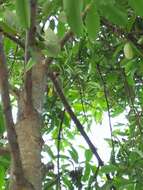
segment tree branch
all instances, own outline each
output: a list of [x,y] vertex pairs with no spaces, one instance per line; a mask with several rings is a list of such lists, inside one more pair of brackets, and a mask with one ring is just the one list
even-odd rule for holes
[[48,75],[51,80],[52,81],[57,93],[61,100],[65,108],[75,124],[77,128],[81,134],[84,138],[90,148],[97,159],[100,166],[103,166],[104,164],[98,153],[96,148],[91,141],[84,130],[83,126],[82,125],[79,120],[78,120],[67,100],[65,96],[64,95],[64,94],[56,77],[54,74],[55,73],[50,72]]
[[143,45],[142,44],[138,44],[137,41],[137,40],[133,34],[135,33],[129,32],[128,33],[126,32],[122,29],[118,27],[117,27],[109,22],[105,19],[101,19],[102,24],[108,28],[110,30],[116,35],[121,36],[126,39],[130,41],[138,48],[142,50],[143,50]]
[[[34,49],[35,45],[35,41],[36,27],[36,16],[37,4],[36,0],[31,0],[30,3],[31,15],[30,19],[31,17],[31,23],[30,21],[31,25],[30,28],[27,32],[26,35],[25,52],[25,65],[27,64],[30,57],[30,48],[33,49]],[[30,69],[30,70],[26,72],[25,83],[24,85],[26,94],[26,107],[28,111],[28,112],[33,108],[32,95],[32,69]]]
[[113,137],[113,132],[111,118],[110,107],[109,103],[107,90],[106,83],[103,76],[101,71],[100,66],[101,65],[97,64],[97,70],[100,76],[102,82],[104,94],[107,108],[108,119],[110,131],[111,140],[112,146],[113,156],[115,161],[115,151]]
[[60,146],[61,142],[62,128],[65,115],[65,110],[63,110],[62,112],[61,110],[61,114],[60,118],[61,116],[60,120],[61,119],[59,128],[58,132],[57,143],[57,178],[58,176],[57,183],[57,189],[61,190],[61,180],[60,165]]
[[23,49],[24,49],[24,43],[18,38],[20,37],[17,37],[6,32],[0,27],[0,32],[4,34],[3,35],[10,39],[11,40],[18,45]]
[[20,152],[17,140],[17,137],[12,116],[12,112],[10,100],[9,93],[8,74],[8,72],[6,64],[6,58],[4,52],[3,45],[3,41],[2,34],[0,34],[0,77],[0,84],[1,90],[2,102],[4,110],[4,114],[6,122],[6,127],[8,139],[9,143],[10,151],[14,165],[14,171],[16,179],[19,183],[23,183],[24,179],[24,175],[20,156]]
[[[98,166],[104,166],[104,163],[101,158],[97,151],[96,147],[94,146],[84,129],[84,128],[74,113],[65,96],[63,92],[57,79],[57,78],[54,73],[50,72],[49,71],[48,75],[51,80],[52,81],[58,95],[60,99],[68,113],[75,124],[78,130],[85,140],[92,152],[95,156],[98,162]],[[107,180],[111,181],[112,179],[108,173],[106,175]],[[113,184],[110,189],[112,190],[116,190],[115,186]]]

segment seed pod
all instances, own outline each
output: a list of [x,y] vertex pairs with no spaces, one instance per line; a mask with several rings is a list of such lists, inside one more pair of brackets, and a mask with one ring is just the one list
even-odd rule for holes
[[124,52],[125,58],[130,59],[134,58],[133,57],[133,51],[131,46],[129,42],[127,42],[124,46]]

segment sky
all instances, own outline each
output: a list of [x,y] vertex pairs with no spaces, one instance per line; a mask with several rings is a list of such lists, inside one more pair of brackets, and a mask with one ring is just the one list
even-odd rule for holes
[[[91,129],[88,133],[88,135],[92,142],[95,146],[100,156],[104,162],[104,163],[108,163],[108,162],[110,158],[111,149],[108,144],[106,140],[106,139],[110,139],[111,135],[110,134],[110,130],[108,117],[107,113],[104,113],[103,117],[103,121],[102,124],[97,124],[94,120],[91,125]],[[81,162],[85,160],[84,155],[84,150],[83,150],[78,146],[81,145],[88,149],[88,146],[84,139],[81,135],[78,135],[72,142],[73,147],[75,147],[79,154],[79,162]],[[113,125],[113,130],[116,129],[118,128],[116,127],[115,127],[117,123],[121,123],[122,122],[126,127],[127,121],[125,117],[125,113],[123,113],[118,116],[119,117],[111,118],[112,127]],[[43,160],[44,164],[45,163],[49,162],[50,159],[48,155],[44,153],[42,153],[44,157]],[[44,134],[43,138],[46,143],[49,144],[49,136],[45,135]],[[93,160],[94,161],[97,163],[97,161],[94,157]],[[68,152],[64,152],[66,156],[68,153]],[[55,150],[56,152],[56,149]]]
[[[91,129],[88,133],[88,135],[95,146],[96,147],[99,154],[104,162],[106,163],[109,161],[110,157],[111,150],[106,140],[104,139],[107,139],[111,137],[110,132],[109,122],[107,113],[104,113],[103,118],[102,124],[98,124],[93,120],[92,124],[91,125]],[[125,127],[127,123],[127,119],[125,117],[125,113],[123,113],[118,116],[113,118],[111,118],[111,121],[113,129],[113,130],[118,128],[116,127],[115,127],[118,122],[121,123],[121,120]],[[74,141],[72,142],[73,144],[73,146],[77,147],[80,145],[84,146],[84,147],[88,148],[88,146],[84,139],[81,135],[78,135]],[[13,114],[14,120],[16,123],[17,108],[15,107],[13,107]],[[46,164],[49,160],[49,158],[47,154],[44,154],[44,156],[43,160]],[[48,145],[49,136],[45,135],[44,134],[43,138],[47,143]],[[80,158],[81,156],[81,160],[84,160],[84,155],[82,151],[79,147],[79,151],[81,151]]]

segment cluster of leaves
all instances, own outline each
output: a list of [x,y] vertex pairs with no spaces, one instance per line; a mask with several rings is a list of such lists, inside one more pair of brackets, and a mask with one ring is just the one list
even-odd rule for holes
[[[65,95],[77,116],[85,127],[87,133],[90,129],[93,119],[98,123],[102,122],[104,112],[108,112],[110,119],[117,116],[122,113],[126,113],[128,124],[120,123],[116,126],[112,126],[111,134],[112,138],[107,140],[111,146],[111,158],[107,164],[100,168],[94,159],[91,150],[81,145],[73,145],[74,141],[79,138],[79,132],[75,129],[70,117],[63,107],[50,81],[47,81],[48,85],[48,90],[45,96],[43,116],[44,125],[42,131],[46,138],[50,139],[43,147],[43,152],[47,153],[49,162],[56,167],[46,171],[43,180],[43,189],[83,189],[109,189],[113,185],[118,189],[137,190],[141,189],[142,185],[143,169],[142,171],[143,157],[142,128],[143,122],[142,118],[143,106],[143,56],[142,52],[143,48],[143,11],[143,4],[142,0],[77,0],[38,0],[37,29],[36,37],[37,43],[37,47],[42,51],[45,56],[55,57],[51,69],[56,73]],[[25,31],[30,25],[29,1],[25,0],[16,0],[16,5],[14,1],[5,0],[0,7],[0,29],[5,35],[5,50],[7,57],[11,85],[19,87],[22,83],[25,69],[23,52],[23,48],[18,44],[9,37],[14,36],[24,44],[25,38]],[[0,187],[4,186],[10,159],[6,157],[0,157]],[[73,37],[67,42],[62,50],[60,50],[60,41],[70,29],[74,33]],[[2,113],[1,112],[0,123],[0,143],[4,145],[3,135],[5,131]],[[105,176],[108,172],[112,177],[112,181],[106,181]],[[30,59],[27,70],[31,68],[34,63]],[[84,160],[80,156],[79,150],[83,153]],[[127,56],[129,52],[131,56]]]

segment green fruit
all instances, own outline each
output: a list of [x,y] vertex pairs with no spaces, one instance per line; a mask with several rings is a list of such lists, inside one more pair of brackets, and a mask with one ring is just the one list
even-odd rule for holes
[[124,54],[126,59],[132,59],[133,57],[133,51],[130,43],[128,41],[124,46]]

